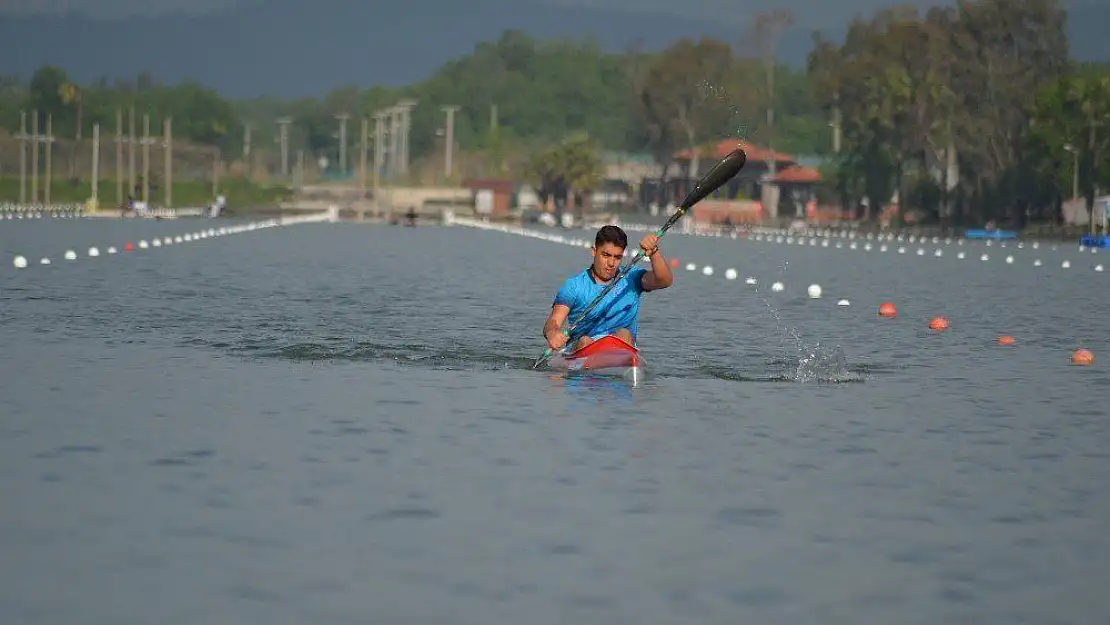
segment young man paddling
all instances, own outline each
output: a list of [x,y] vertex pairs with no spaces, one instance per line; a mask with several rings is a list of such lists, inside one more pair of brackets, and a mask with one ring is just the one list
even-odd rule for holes
[[616,276],[628,242],[627,236],[621,228],[607,224],[597,232],[592,252],[593,261],[587,269],[565,280],[555,297],[551,313],[544,326],[543,333],[548,345],[554,350],[562,349],[570,341],[572,351],[579,349],[605,335],[613,335],[635,346],[640,298],[644,292],[666,288],[672,284],[673,276],[659,247],[659,236],[648,233],[639,245],[651,263],[651,270],[639,266],[631,269],[592,311],[573,330],[569,339],[561,330],[569,318],[574,321]]

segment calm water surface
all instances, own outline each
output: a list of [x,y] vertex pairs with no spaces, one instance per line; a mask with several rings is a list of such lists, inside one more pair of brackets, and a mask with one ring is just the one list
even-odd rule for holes
[[[125,222],[43,220],[0,223],[0,338],[5,357],[0,385],[0,620],[12,624],[595,623],[927,624],[946,623],[1096,624],[1110,619],[1110,486],[1108,275],[1090,269],[1106,257],[1061,249],[946,247],[941,259],[906,243],[908,254],[668,236],[663,250],[699,271],[679,271],[673,288],[646,297],[640,333],[651,376],[640,389],[612,381],[561,378],[529,369],[543,348],[538,333],[561,279],[586,265],[585,249],[468,228],[311,225],[273,229],[88,259],[86,249],[210,228],[210,221]],[[1099,360],[1089,368],[1067,364],[1075,347],[1090,348]],[[899,319],[878,319],[875,307],[887,299],[899,305]],[[937,313],[950,317],[953,328],[938,335],[925,328]],[[810,283],[823,285],[824,299],[805,298]],[[32,267],[12,269],[14,254],[26,255]],[[1015,346],[997,346],[999,334],[1015,335]]]

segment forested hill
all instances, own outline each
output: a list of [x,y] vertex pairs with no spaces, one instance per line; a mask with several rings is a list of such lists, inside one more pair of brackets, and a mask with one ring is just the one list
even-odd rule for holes
[[[662,49],[682,36],[708,36],[739,45],[751,41],[735,16],[715,21],[658,14],[574,6],[553,7],[512,0],[374,0],[318,0],[312,4],[298,0],[275,0],[205,16],[176,15],[122,20],[93,20],[86,17],[17,17],[5,14],[0,20],[0,38],[9,52],[0,56],[0,74],[31,75],[40,65],[51,64],[67,68],[72,76],[83,83],[101,76],[132,76],[147,70],[169,83],[192,78],[230,97],[250,97],[266,93],[285,97],[322,94],[344,83],[397,85],[422,81],[448,60],[471,51],[477,42],[495,40],[505,29],[520,29],[538,38],[594,36],[605,50],[619,51],[638,39],[649,49]],[[1071,9],[1068,33],[1075,56],[1082,60],[1110,60],[1110,39],[1104,31],[1110,20],[1108,3],[1087,1]],[[784,33],[778,50],[782,61],[800,67],[811,48],[810,29],[799,27]],[[851,16],[846,10],[842,23],[828,22],[825,33],[838,40]]]

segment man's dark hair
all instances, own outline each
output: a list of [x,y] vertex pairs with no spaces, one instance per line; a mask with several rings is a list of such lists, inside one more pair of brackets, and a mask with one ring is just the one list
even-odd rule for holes
[[613,225],[606,225],[599,229],[595,238],[595,248],[599,248],[606,243],[611,243],[623,249],[627,248],[628,241],[626,233],[620,227]]

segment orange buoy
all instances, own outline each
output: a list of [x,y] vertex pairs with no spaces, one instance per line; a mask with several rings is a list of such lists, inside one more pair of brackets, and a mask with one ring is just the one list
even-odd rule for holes
[[878,313],[880,317],[893,317],[897,316],[897,310],[894,304],[890,302],[884,302],[880,305]]
[[678,268],[679,264],[679,263],[678,259],[674,258],[670,258],[668,262],[669,262],[669,266],[672,268]]
[[949,327],[949,322],[947,318],[943,316],[936,316],[930,320],[929,324],[929,328],[933,330],[940,331],[947,330]]
[[1093,353],[1085,349],[1076,349],[1071,356],[1072,363],[1078,365],[1090,365],[1094,363],[1094,357]]
[[1014,337],[1009,335],[1003,335],[998,338],[998,343],[1001,345],[1014,345],[1015,341]]
[[126,252],[130,252],[134,250],[134,246],[132,242],[127,242],[124,246],[124,251]]

